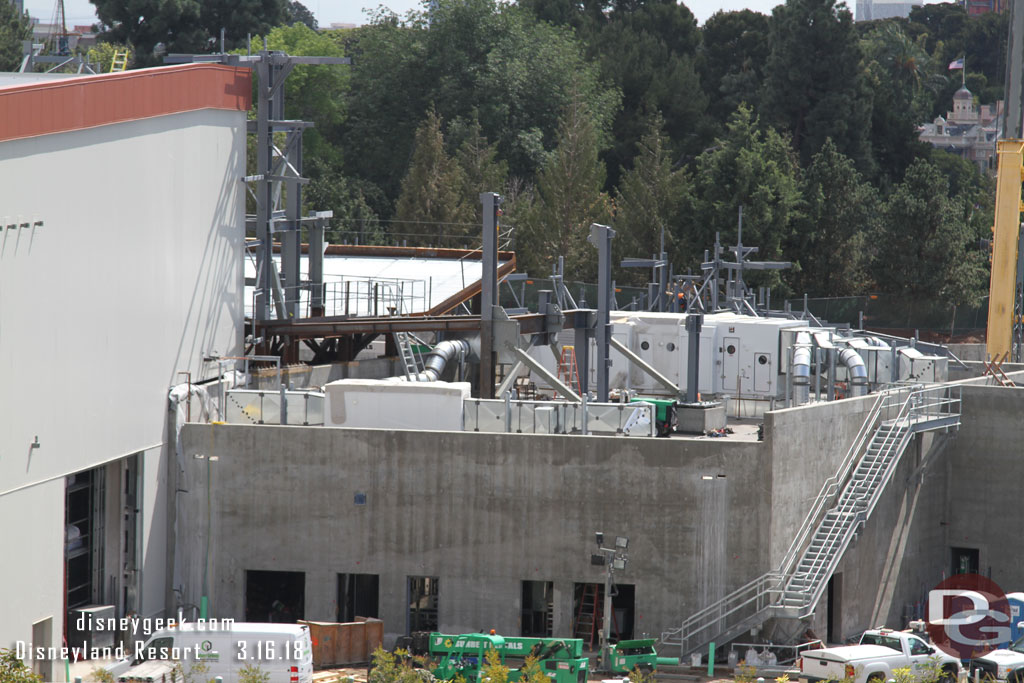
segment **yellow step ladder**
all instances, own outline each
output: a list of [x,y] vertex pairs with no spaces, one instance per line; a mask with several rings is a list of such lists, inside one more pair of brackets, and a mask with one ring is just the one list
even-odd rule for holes
[[111,72],[125,71],[127,67],[129,53],[127,49],[122,51],[115,51],[112,61],[110,71]]

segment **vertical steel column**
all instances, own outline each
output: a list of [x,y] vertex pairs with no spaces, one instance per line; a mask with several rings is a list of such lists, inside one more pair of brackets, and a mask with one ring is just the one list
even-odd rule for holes
[[499,194],[489,192],[480,194],[483,212],[482,270],[481,289],[481,350],[479,392],[480,398],[489,399],[494,395],[494,378],[497,361],[494,345],[493,325],[494,315],[494,308],[497,304],[497,250],[498,210],[501,200]]
[[[282,270],[284,278],[286,309],[289,318],[297,319],[301,317],[301,225],[302,190],[298,175],[302,167],[302,128],[287,131],[286,152],[281,162],[282,170],[280,176],[290,178],[285,184],[285,227],[281,234],[282,254]],[[284,115],[284,88],[275,99],[279,107],[281,120]]]
[[579,385],[581,395],[586,398],[589,388],[589,366],[590,348],[589,341],[593,334],[591,330],[591,311],[580,309],[574,315],[575,322],[574,335],[574,349],[576,360]]
[[321,317],[325,314],[323,266],[324,248],[324,238],[326,219],[318,213],[315,221],[309,224],[309,251],[308,256],[310,288],[310,312],[313,317]]
[[685,327],[688,337],[687,379],[686,398],[687,402],[691,404],[697,403],[698,399],[699,375],[699,344],[703,318],[703,314],[699,313],[688,314],[685,320]]
[[[270,296],[274,274],[272,231],[270,220],[270,213],[273,205],[272,184],[265,178],[261,178],[257,184],[256,193],[256,236],[259,243],[257,249],[257,283],[254,315],[258,321],[270,320]],[[270,74],[271,68],[264,51],[262,60],[256,62],[257,82],[257,138],[256,142],[257,174],[269,174],[271,154],[270,115],[269,111],[271,87]]]
[[590,227],[589,242],[598,249],[598,305],[595,335],[597,346],[597,382],[596,393],[598,402],[607,402],[609,390],[609,369],[611,365],[609,355],[610,335],[610,308],[612,299],[611,284],[611,240],[617,233],[609,226],[593,223]]

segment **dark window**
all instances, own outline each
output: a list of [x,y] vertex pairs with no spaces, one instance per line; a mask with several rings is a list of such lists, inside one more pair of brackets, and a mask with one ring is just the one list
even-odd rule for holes
[[641,349],[647,351],[650,347],[650,345],[648,341],[644,341],[642,342],[641,343]]
[[979,569],[979,550],[974,548],[957,548],[955,547],[951,549],[952,559],[952,574],[978,573]]
[[368,617],[377,618],[379,614],[379,576],[370,574],[343,574],[338,574],[337,620],[342,623],[355,621],[356,617]]
[[521,633],[522,637],[552,637],[553,615],[553,583],[549,581],[522,581]]
[[246,621],[255,622],[294,623],[304,617],[304,593],[305,573],[300,572],[248,570],[246,574],[246,596],[245,609]]
[[425,631],[438,631],[438,606],[439,582],[437,577],[408,577],[408,592],[409,600],[408,623],[408,632]]
[[731,344],[727,346],[726,350],[729,355],[733,355],[736,351],[736,347]]

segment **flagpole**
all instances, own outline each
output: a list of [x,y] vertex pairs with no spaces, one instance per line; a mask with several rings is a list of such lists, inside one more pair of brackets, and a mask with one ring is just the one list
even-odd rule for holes
[[963,58],[962,79],[962,87],[965,87],[966,69],[966,53]]

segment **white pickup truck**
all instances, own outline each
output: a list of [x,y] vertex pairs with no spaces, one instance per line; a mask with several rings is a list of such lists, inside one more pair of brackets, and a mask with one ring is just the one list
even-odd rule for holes
[[800,663],[800,683],[815,683],[828,680],[846,683],[883,683],[893,677],[894,669],[909,668],[912,674],[919,677],[935,665],[939,668],[942,680],[947,683],[956,681],[961,667],[959,660],[935,648],[913,633],[886,629],[868,630],[862,636],[858,645],[804,651]]
[[971,660],[970,665],[972,678],[977,673],[979,680],[990,681],[1012,681],[1016,683],[1024,681],[1024,636],[1006,648],[994,650],[980,657]]

